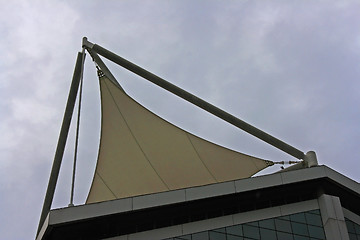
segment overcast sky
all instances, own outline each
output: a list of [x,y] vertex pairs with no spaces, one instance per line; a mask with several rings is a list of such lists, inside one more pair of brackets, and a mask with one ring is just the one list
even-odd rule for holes
[[[42,206],[73,71],[77,52],[81,50],[82,36],[120,55],[213,104],[305,152],[312,150],[316,151],[319,163],[326,165],[359,182],[360,157],[360,1],[354,1],[132,1],[76,1],[2,0],[1,4],[0,27],[0,73],[0,235],[2,239],[34,239]],[[115,65],[109,63],[110,69],[127,92],[139,102],[162,117],[190,132],[224,146],[244,153],[271,160],[294,160],[292,157],[216,118]],[[94,65],[88,54],[85,65],[83,107],[80,132],[79,161],[75,194],[75,204],[84,203],[91,182],[96,160],[100,130],[100,108],[98,82]],[[52,208],[65,207],[69,201],[71,165],[75,131],[72,127]],[[275,166],[260,174],[277,172],[281,166]]]

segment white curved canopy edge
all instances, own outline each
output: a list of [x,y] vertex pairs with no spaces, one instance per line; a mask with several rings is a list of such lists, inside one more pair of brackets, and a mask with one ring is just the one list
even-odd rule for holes
[[101,136],[98,159],[93,180],[86,203],[92,203],[153,193],[222,182],[249,177],[272,164],[272,162],[243,154],[220,146],[198,137],[177,127],[161,118],[148,110],[135,101],[104,75],[100,79],[102,110]]

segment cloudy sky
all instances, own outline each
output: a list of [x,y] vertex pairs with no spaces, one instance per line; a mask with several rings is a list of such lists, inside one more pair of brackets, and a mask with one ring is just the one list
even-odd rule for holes
[[[138,1],[56,1],[24,0],[4,1],[0,0],[2,12],[0,16],[0,117],[0,234],[2,239],[30,239],[34,238],[46,189],[71,79],[77,52],[81,50],[81,38],[86,35],[89,40],[111,50],[209,102],[275,136],[305,152],[312,150],[316,151],[319,163],[326,165],[359,182],[360,178],[360,80],[360,1],[352,1]],[[199,136],[244,153],[272,160],[294,160],[290,156],[218,119],[109,62],[109,67],[127,92],[144,106],[171,122]],[[95,68],[91,58],[87,55],[84,78],[84,91],[80,134],[79,161],[75,194],[75,204],[82,204],[87,196],[96,161],[100,128],[100,109],[98,85]],[[72,127],[52,208],[65,207],[69,202],[71,164],[74,141],[74,128]],[[279,170],[281,166],[275,166],[260,174],[267,174]]]

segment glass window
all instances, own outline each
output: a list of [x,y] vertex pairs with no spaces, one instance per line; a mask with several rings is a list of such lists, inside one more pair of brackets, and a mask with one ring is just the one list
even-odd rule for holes
[[352,240],[358,240],[356,234],[350,233],[349,234],[349,239]]
[[290,216],[286,215],[288,216],[283,216],[277,218],[279,219],[288,220],[289,221],[290,220]]
[[259,225],[261,228],[274,229],[275,229],[275,226],[274,219],[268,219],[260,221],[259,220]]
[[290,220],[294,222],[305,223],[306,223],[306,221],[305,214],[303,213],[296,213],[298,214],[294,214],[290,215]]
[[318,209],[314,210],[308,211],[308,213],[320,215],[320,211],[321,210]]
[[244,237],[247,237],[255,239],[260,239],[260,237],[259,228],[257,227],[247,225],[243,225],[243,231]]
[[289,233],[279,232],[277,232],[278,240],[293,240],[293,235]]
[[192,235],[192,240],[206,240],[210,239],[208,237],[208,232],[206,231],[204,232],[196,233]]
[[[303,213],[299,213],[281,217],[252,222],[205,231],[188,235],[165,239],[168,240],[261,240],[322,240],[326,238],[323,230],[321,218],[319,209]],[[360,225],[354,223],[346,218],[346,223],[350,233],[349,234],[351,240],[360,240]]]
[[356,223],[355,223],[350,220],[346,218],[345,217],[346,227],[347,225],[347,230],[349,234],[350,240],[357,239],[355,240],[360,240],[360,225]]
[[309,237],[302,236],[294,235],[294,240],[309,240]]
[[309,236],[308,232],[308,228],[306,224],[299,223],[293,222],[291,223],[292,229],[292,231],[293,233],[298,235]]
[[307,222],[307,224],[318,226],[322,226],[322,221],[320,215],[317,215],[309,213],[305,213],[306,218]]
[[242,225],[238,225],[234,226],[228,227],[227,226],[226,231],[229,235],[230,234],[238,236],[243,236]]
[[182,238],[180,239],[191,240],[191,235],[190,234],[188,235],[184,235],[179,238]]
[[209,236],[210,238],[208,239],[213,240],[226,240],[226,234],[224,233],[209,231]]
[[275,222],[276,230],[284,232],[292,232],[291,230],[291,226],[289,221],[279,219],[275,219]]
[[309,232],[309,236],[312,237],[320,239],[325,239],[325,235],[323,229],[324,228],[309,225],[308,228]]
[[354,223],[355,229],[356,234],[360,235],[360,225]]
[[277,240],[276,233],[274,230],[264,229],[260,228],[260,233],[261,239],[272,240]]
[[355,228],[353,222],[350,221],[346,219],[346,223],[347,229],[349,233],[356,233],[355,230]]
[[243,237],[230,235],[227,235],[227,240],[243,240]]
[[249,225],[258,227],[259,225],[258,221],[256,221],[252,222],[246,223],[246,225]]
[[220,228],[212,230],[213,231],[224,233],[226,233],[226,232],[225,228]]

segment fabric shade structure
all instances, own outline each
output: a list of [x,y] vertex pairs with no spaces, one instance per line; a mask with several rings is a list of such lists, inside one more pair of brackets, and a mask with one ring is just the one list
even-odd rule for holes
[[[274,162],[253,157],[222,147],[195,136],[173,125],[144,108],[125,93],[100,57],[101,56],[131,72],[179,97],[238,128],[298,159],[305,160],[301,162],[289,161],[289,165],[295,163],[296,168],[310,167],[317,163],[315,152],[311,151],[306,154],[292,146],[184,90],[139,66],[100,46],[90,42],[84,36],[82,46],[82,51],[78,55],[61,128],[42,209],[37,232],[38,237],[51,209],[70,126],[79,87],[80,91],[78,109],[78,124],[80,119],[81,93],[85,56],[85,50],[90,54],[99,71],[100,85],[102,104],[102,127],[98,159],[93,180],[86,203],[91,203],[179,189],[216,183],[249,177],[270,165],[277,164],[284,164],[284,162]],[[77,123],[70,202],[68,206],[73,206],[79,126]]]
[[93,180],[86,203],[92,203],[159,192],[209,184],[250,177],[261,170],[273,164],[273,162],[246,155],[220,146],[200,138],[175,126],[151,112],[138,103],[129,96],[116,84],[103,74],[100,74],[100,83],[102,110],[101,136],[98,160]]

